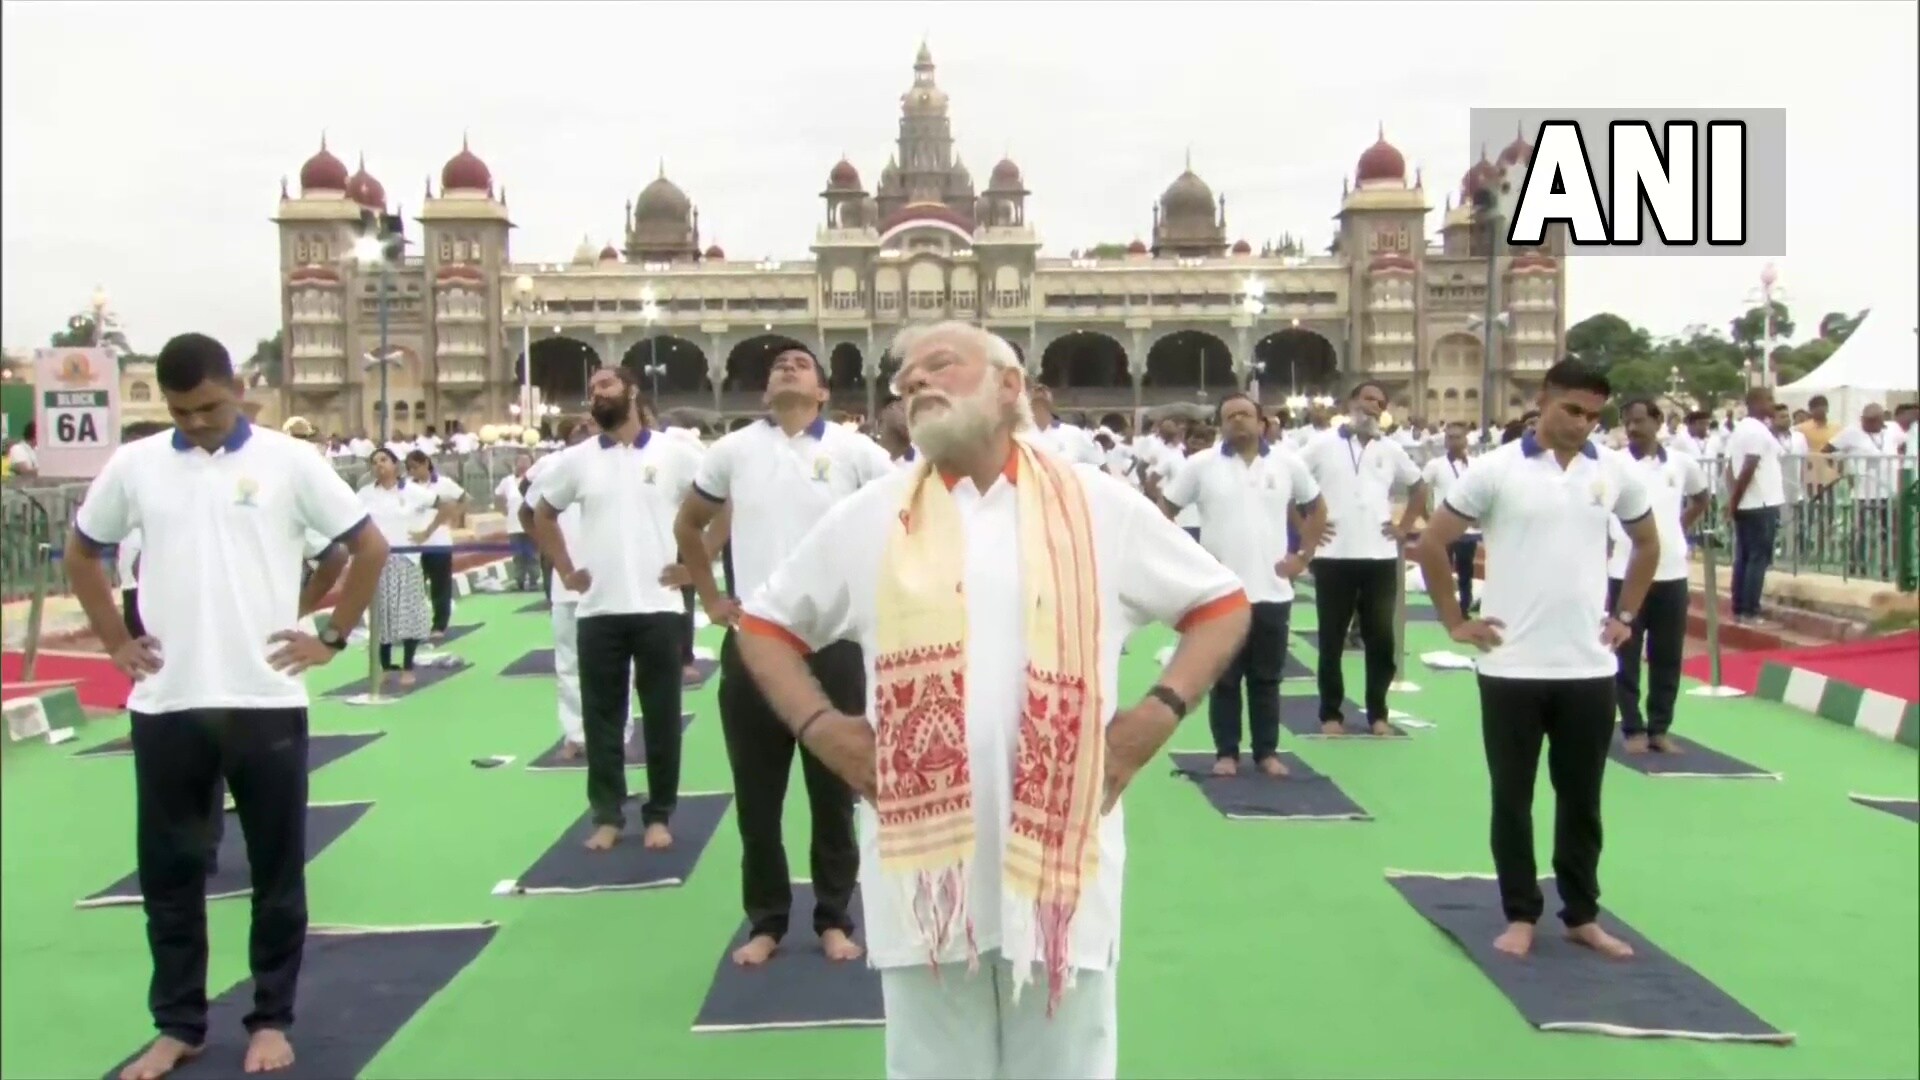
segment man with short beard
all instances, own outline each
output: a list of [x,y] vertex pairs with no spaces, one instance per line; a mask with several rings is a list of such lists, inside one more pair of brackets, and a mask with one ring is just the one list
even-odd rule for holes
[[[1117,1072],[1115,975],[1124,846],[1120,794],[1235,655],[1248,630],[1247,600],[1236,578],[1135,492],[1093,466],[1073,466],[1015,436],[1030,425],[1024,372],[1010,344],[963,322],[910,330],[892,352],[904,360],[894,388],[905,397],[913,442],[925,460],[841,500],[789,554],[747,606],[739,637],[742,659],[793,736],[860,793],[862,892],[872,961],[882,972],[889,1077],[1106,1078]],[[1136,704],[1119,709],[1118,656],[1129,633],[1149,621],[1178,624],[1182,637],[1158,684]],[[876,688],[869,701],[843,709],[815,682],[804,657],[843,639],[860,642]]]
[[[656,435],[640,423],[638,378],[625,365],[597,370],[589,382],[591,413],[602,434],[554,454],[529,491],[536,539],[562,585],[580,595],[576,621],[588,796],[595,828],[585,846],[594,851],[609,850],[621,837],[628,795],[624,736],[629,718],[629,679],[637,691],[646,761],[648,799],[641,809],[645,847],[659,849],[672,845],[669,823],[679,791],[683,636],[688,632],[677,586],[679,556],[672,529],[673,518],[693,479],[699,454],[682,439]],[[581,508],[578,554],[558,526],[560,515],[575,504]]]
[[[675,522],[681,550],[697,550],[714,517],[731,507],[732,596],[720,594],[708,559],[689,560],[688,572],[711,621],[729,628],[720,655],[719,707],[735,795],[735,817],[742,839],[742,901],[750,928],[749,940],[733,953],[733,962],[751,967],[771,961],[788,928],[793,898],[783,833],[784,802],[797,744],[741,664],[736,597],[752,595],[817,522],[858,489],[896,471],[894,464],[877,443],[847,426],[828,423],[821,411],[828,395],[820,366],[810,351],[794,343],[774,356],[765,395],[768,417],[729,433],[708,451]],[[851,791],[816,756],[803,752],[800,759],[810,808],[812,879],[816,901],[811,921],[829,960],[851,960],[860,956],[850,910],[858,869]],[[812,655],[810,673],[840,710],[859,710],[866,695],[865,666],[858,644],[840,641]]]

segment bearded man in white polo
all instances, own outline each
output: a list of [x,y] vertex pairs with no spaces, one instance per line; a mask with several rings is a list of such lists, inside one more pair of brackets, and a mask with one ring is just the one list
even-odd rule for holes
[[[1008,343],[968,324],[946,323],[908,332],[892,351],[904,361],[894,387],[906,400],[912,442],[924,459],[852,494],[825,515],[747,604],[738,647],[774,710],[805,746],[864,796],[857,817],[869,955],[883,975],[888,1077],[1114,1077],[1117,1067],[1115,978],[1124,841],[1119,795],[1238,651],[1248,629],[1248,604],[1237,578],[1136,492],[1092,466],[1073,466],[1021,436],[1031,425],[1024,371]],[[867,717],[838,713],[810,674],[804,655],[838,640],[860,641],[872,689]],[[1182,639],[1160,682],[1135,703],[1120,708],[1117,664],[1131,630],[1153,621],[1177,625]]]

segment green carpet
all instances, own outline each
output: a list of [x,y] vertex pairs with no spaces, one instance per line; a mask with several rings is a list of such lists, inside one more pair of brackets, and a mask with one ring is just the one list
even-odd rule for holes
[[[1431,672],[1415,662],[1409,676],[1424,687],[1394,705],[1437,726],[1399,742],[1282,740],[1376,816],[1373,823],[1229,823],[1164,767],[1147,768],[1128,797],[1130,851],[1121,992],[1123,1076],[1912,1077],[1920,1072],[1920,848],[1913,825],[1848,801],[1847,793],[1914,794],[1915,752],[1760,701],[1683,699],[1678,733],[1786,775],[1782,782],[1657,779],[1610,768],[1604,905],[1800,1043],[1789,1049],[1534,1032],[1461,952],[1396,895],[1382,870],[1488,872],[1487,801],[1472,674]],[[314,732],[384,730],[388,736],[313,775],[313,801],[374,799],[368,815],[310,865],[310,905],[314,924],[393,925],[499,921],[493,944],[385,1047],[366,1077],[598,1077],[879,1076],[883,1064],[878,1030],[694,1036],[689,1030],[722,949],[738,924],[738,841],[730,814],[685,888],[582,896],[494,898],[491,887],[525,869],[584,808],[581,775],[522,769],[557,737],[550,680],[491,677],[527,650],[549,644],[545,614],[516,614],[523,597],[463,597],[456,621],[486,624],[451,647],[476,667],[399,705],[364,710],[316,697]],[[6,748],[0,870],[0,1075],[96,1076],[150,1036],[144,1003],[148,966],[139,909],[75,910],[72,902],[134,867],[130,759],[73,760],[74,750],[124,734],[124,719],[90,723],[77,744]],[[729,790],[712,682],[689,696],[685,791]],[[212,994],[245,978],[246,903],[212,904]],[[1150,686],[1164,630],[1135,639],[1121,680],[1124,701]],[[316,692],[365,674],[357,649],[312,679]],[[789,849],[805,874],[805,799],[789,801]],[[1173,749],[1208,750],[1205,715],[1193,717]],[[1409,654],[1444,645],[1437,626],[1415,625]],[[1543,869],[1552,825],[1545,779],[1538,802]],[[515,754],[506,768],[476,770],[472,758]],[[1358,655],[1348,654],[1350,696],[1360,688]]]

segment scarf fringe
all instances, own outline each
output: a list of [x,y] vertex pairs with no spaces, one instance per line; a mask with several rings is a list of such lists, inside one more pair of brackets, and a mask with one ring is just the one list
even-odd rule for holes
[[965,861],[941,869],[917,871],[912,875],[909,905],[918,931],[928,950],[929,961],[938,978],[941,958],[951,944],[963,937],[966,942],[969,974],[978,970],[978,953],[970,911],[968,882],[971,872],[971,866]]

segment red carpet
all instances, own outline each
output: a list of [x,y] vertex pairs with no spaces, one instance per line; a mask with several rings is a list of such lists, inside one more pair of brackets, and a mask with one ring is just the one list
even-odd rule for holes
[[[1806,669],[1844,682],[1910,701],[1920,701],[1920,630],[1881,638],[1808,648],[1763,650],[1724,653],[1722,659],[1722,683],[1753,693],[1763,666],[1770,661]],[[1682,667],[1686,675],[1705,682],[1710,678],[1709,658],[1703,654],[1687,661]]]
[[[41,651],[37,661],[34,679],[38,682],[74,681],[79,698],[85,708],[112,711],[123,710],[132,682],[117,670],[108,658],[101,654]],[[23,680],[24,666],[22,653],[7,650],[0,658],[0,682],[11,684]]]

